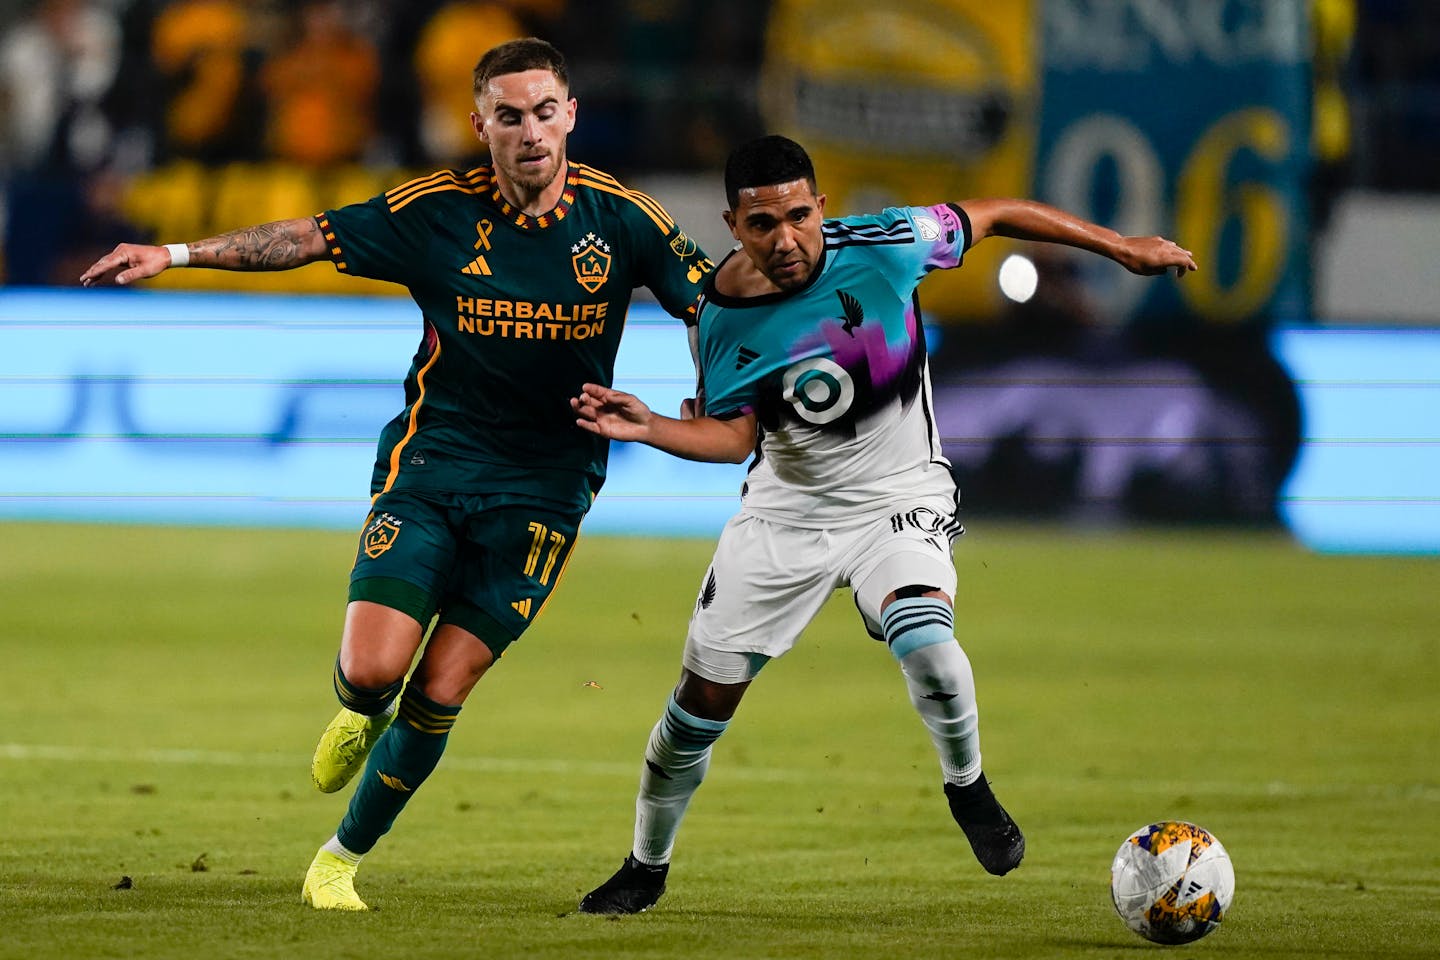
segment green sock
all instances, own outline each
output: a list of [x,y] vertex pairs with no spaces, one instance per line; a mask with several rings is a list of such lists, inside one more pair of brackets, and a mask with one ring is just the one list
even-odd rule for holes
[[411,685],[402,695],[397,719],[375,745],[336,836],[346,849],[358,854],[367,853],[388,830],[409,799],[434,769],[443,753],[449,732],[460,711],[460,705],[442,705],[430,700]]

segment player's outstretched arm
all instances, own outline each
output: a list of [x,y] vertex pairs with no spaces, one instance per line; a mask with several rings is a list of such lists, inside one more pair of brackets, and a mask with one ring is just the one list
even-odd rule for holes
[[1059,243],[1091,251],[1114,260],[1133,273],[1151,276],[1159,275],[1174,267],[1178,276],[1198,269],[1190,252],[1164,237],[1128,237],[1048,205],[1034,201],[996,198],[965,201],[959,204],[970,218],[973,244],[989,236],[1002,236],[1017,239]]
[[121,244],[86,270],[80,279],[83,286],[111,284],[126,285],[134,281],[155,276],[177,263],[175,254],[179,253],[183,259],[178,265],[244,271],[274,271],[290,269],[324,258],[327,253],[326,242],[315,218],[305,218],[265,223],[184,245],[183,250],[176,244],[174,253],[168,246]]
[[580,395],[571,399],[571,406],[577,416],[577,425],[588,431],[613,440],[641,442],[681,458],[705,462],[742,462],[754,452],[756,425],[754,415],[745,415],[728,420],[705,416],[677,419],[654,413],[638,398],[625,392],[594,384],[585,384]]

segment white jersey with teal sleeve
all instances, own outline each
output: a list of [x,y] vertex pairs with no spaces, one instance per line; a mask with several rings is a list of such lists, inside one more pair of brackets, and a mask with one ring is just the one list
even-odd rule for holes
[[826,527],[874,519],[902,503],[935,496],[953,502],[958,495],[933,416],[926,348],[915,288],[930,270],[958,267],[970,242],[969,220],[958,205],[889,208],[877,214],[828,220],[823,224],[824,253],[810,281],[800,289],[750,298],[728,298],[714,289],[713,276],[698,307],[699,351],[706,415],[725,418],[754,412],[760,425],[760,442],[741,494],[746,512],[797,526]]

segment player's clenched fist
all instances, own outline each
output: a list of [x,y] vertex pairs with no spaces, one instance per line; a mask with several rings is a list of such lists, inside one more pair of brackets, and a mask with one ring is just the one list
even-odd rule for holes
[[1182,248],[1172,241],[1160,236],[1147,237],[1122,237],[1113,258],[1132,273],[1147,276],[1156,276],[1164,273],[1170,268],[1175,268],[1177,277],[1183,277],[1186,272],[1198,270],[1191,252]]

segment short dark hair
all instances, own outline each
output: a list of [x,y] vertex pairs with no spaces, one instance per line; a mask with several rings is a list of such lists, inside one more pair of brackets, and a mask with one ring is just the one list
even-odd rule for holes
[[473,93],[478,99],[492,78],[498,76],[538,69],[548,70],[553,73],[562,86],[569,90],[569,81],[565,58],[558,49],[546,41],[532,37],[506,41],[490,49],[481,58],[473,71]]
[[817,189],[813,164],[807,152],[799,143],[781,135],[768,135],[747,142],[734,149],[727,160],[724,173],[726,194],[730,210],[734,211],[738,207],[739,193],[743,189],[791,182],[804,178],[813,190]]

